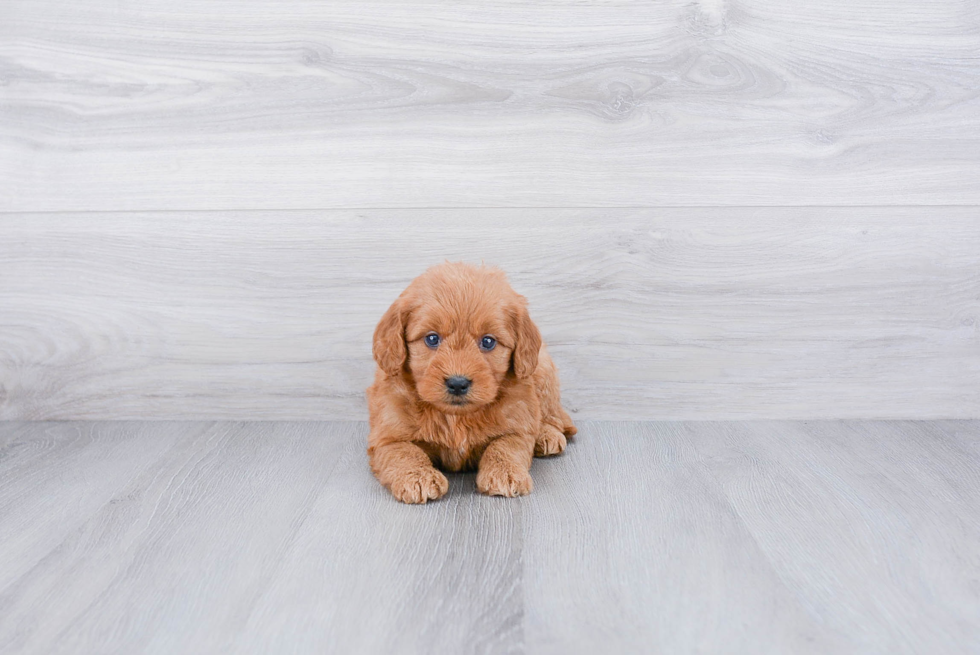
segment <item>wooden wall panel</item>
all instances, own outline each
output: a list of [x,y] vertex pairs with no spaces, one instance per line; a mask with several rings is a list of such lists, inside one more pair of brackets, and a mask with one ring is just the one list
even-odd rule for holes
[[980,6],[973,0],[868,0],[813,3],[766,0],[659,0],[655,2],[367,2],[131,0],[5,0],[0,15],[0,211],[290,209],[374,207],[485,207],[978,204],[980,200]]
[[409,280],[431,264],[447,259],[499,264],[526,297],[561,370],[567,406],[580,418],[659,419],[673,418],[980,417],[980,215],[972,208],[678,208],[635,210],[399,210],[286,212],[32,214],[0,216],[0,419],[111,418],[364,419],[363,391],[374,374],[369,341],[376,321]]

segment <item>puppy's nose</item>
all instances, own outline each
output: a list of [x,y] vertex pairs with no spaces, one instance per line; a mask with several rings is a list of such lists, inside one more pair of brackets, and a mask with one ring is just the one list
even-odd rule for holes
[[467,393],[471,385],[472,381],[468,378],[456,375],[448,378],[445,381],[446,386],[449,393],[456,396],[461,396]]

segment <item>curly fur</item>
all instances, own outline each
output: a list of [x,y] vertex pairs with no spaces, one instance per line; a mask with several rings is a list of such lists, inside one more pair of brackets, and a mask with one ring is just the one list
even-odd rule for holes
[[[477,490],[490,495],[515,496],[530,493],[533,485],[529,471],[533,456],[557,455],[565,449],[566,439],[578,431],[560,403],[558,373],[527,310],[527,300],[512,289],[502,270],[448,262],[431,268],[413,281],[382,316],[374,333],[373,354],[378,366],[373,384],[367,391],[370,418],[369,453],[371,468],[378,479],[400,502],[421,503],[442,497],[448,490],[448,480],[436,467],[452,471],[477,469]],[[464,402],[447,392],[445,379],[459,374],[473,380]],[[487,334],[498,340],[495,349],[483,352],[478,343]],[[437,349],[427,346],[423,337],[433,331],[442,337]]]

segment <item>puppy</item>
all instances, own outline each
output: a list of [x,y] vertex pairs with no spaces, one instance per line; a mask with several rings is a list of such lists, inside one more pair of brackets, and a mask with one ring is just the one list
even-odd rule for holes
[[447,262],[433,267],[414,280],[383,315],[374,333],[373,354],[378,366],[373,384],[367,391],[370,418],[369,459],[375,476],[397,499],[406,503],[424,503],[447,494],[449,481],[436,467],[456,471],[478,468],[476,486],[481,493],[511,497],[528,494],[533,487],[529,470],[533,456],[558,455],[577,430],[560,403],[558,373],[528,312],[526,298],[514,292],[500,269]]

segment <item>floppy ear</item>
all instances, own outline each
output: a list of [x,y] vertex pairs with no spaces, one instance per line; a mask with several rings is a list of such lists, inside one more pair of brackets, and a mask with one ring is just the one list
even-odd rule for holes
[[372,350],[374,358],[381,369],[389,376],[394,376],[400,373],[404,365],[407,355],[405,340],[405,323],[406,313],[404,300],[400,296],[389,308],[378,323],[374,333]]
[[516,342],[512,357],[512,365],[517,377],[523,379],[530,377],[536,369],[538,361],[538,354],[541,347],[541,336],[537,327],[530,318],[527,308],[526,300],[522,299],[515,309],[513,314]]

